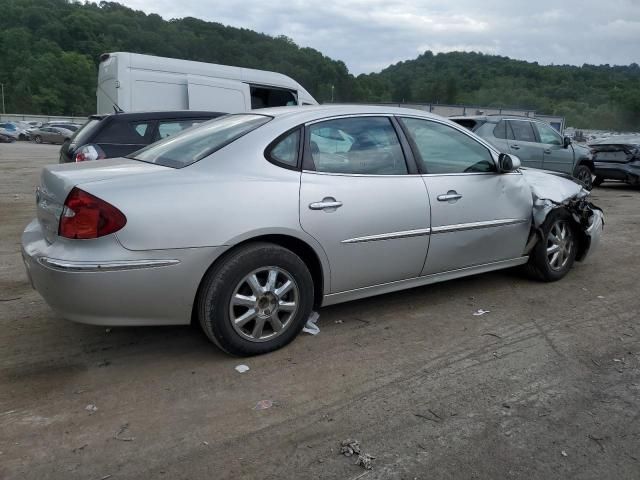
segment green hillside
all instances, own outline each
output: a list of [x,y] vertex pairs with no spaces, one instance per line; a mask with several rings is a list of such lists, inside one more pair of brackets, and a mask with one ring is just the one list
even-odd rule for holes
[[292,40],[191,18],[167,21],[155,14],[147,15],[114,2],[74,3],[64,0],[0,0],[0,82],[5,83],[6,112],[80,115],[95,112],[96,61],[101,53],[111,51],[127,51],[277,71],[295,78],[321,102],[330,101],[333,84],[335,102],[359,101],[364,102],[396,101],[480,104],[488,106],[519,106],[567,116],[569,124],[581,127],[631,129],[640,128],[640,68],[635,64],[628,66],[546,66],[495,56],[472,53],[424,54],[415,59],[393,65],[377,74],[352,76],[343,62],[331,59],[314,49],[298,47]]

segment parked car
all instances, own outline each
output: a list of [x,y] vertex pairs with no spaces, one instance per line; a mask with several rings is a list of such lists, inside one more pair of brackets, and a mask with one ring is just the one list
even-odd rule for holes
[[117,113],[104,115],[91,115],[86,123],[71,137],[70,142],[63,145],[60,151],[59,163],[68,163],[125,156],[156,141],[179,132],[186,128],[225,114],[218,112],[188,111],[167,111],[160,112]]
[[77,131],[81,126],[73,123],[69,123],[51,122],[53,123],[48,123],[42,126],[49,127],[54,127],[61,128],[72,131],[73,132]]
[[0,143],[12,143],[16,141],[14,137],[7,135],[3,133],[0,133]]
[[29,139],[28,132],[15,123],[13,122],[2,122],[0,125],[0,133],[13,138],[16,140],[25,140]]
[[566,173],[581,181],[588,189],[592,189],[592,182],[594,167],[591,153],[588,148],[572,143],[571,138],[562,136],[556,130],[547,123],[527,117],[503,115],[485,115],[481,116],[457,117],[449,118],[453,121],[468,128],[489,142],[501,152],[515,154],[521,159],[523,166],[559,172]]
[[62,144],[70,140],[74,133],[74,132],[65,128],[44,126],[30,132],[35,143],[47,143]]
[[[596,247],[602,230],[602,212],[588,202],[589,192],[573,180],[534,169],[520,169],[518,157],[499,153],[492,145],[457,124],[422,111],[400,108],[356,106],[324,106],[305,109],[288,107],[224,116],[150,145],[126,158],[44,168],[36,195],[38,217],[27,226],[22,238],[23,253],[29,278],[51,307],[69,320],[102,325],[146,325],[187,324],[196,317],[209,338],[227,352],[240,355],[261,354],[286,345],[301,331],[313,308],[503,268],[525,265],[539,280],[554,281],[565,276],[576,260],[581,260]],[[316,143],[314,138],[330,136],[338,142],[353,139],[349,150],[336,149],[328,142]]]
[[619,135],[592,141],[589,145],[593,153],[593,157],[595,168],[595,176],[594,185],[598,186],[608,179],[620,180],[631,185],[640,186],[640,135]]

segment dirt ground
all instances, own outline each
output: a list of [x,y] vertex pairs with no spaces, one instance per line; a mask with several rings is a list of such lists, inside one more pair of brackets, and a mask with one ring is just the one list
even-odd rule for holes
[[[594,191],[594,202],[606,210],[606,230],[600,250],[584,264],[578,264],[565,280],[552,284],[535,283],[513,272],[498,272],[321,309],[318,336],[302,335],[288,347],[260,358],[236,359],[217,351],[196,327],[107,329],[72,323],[57,317],[28,285],[19,251],[20,233],[35,213],[34,197],[40,166],[57,161],[58,146],[24,144],[0,145],[0,479],[334,479],[640,479],[640,267],[640,190],[609,183]],[[339,453],[341,440],[358,439],[364,451],[376,457],[369,472]],[[272,400],[272,408],[255,410],[260,400]],[[233,369],[238,364],[247,364],[251,371],[241,374]],[[491,312],[479,317],[471,314],[481,308]]]

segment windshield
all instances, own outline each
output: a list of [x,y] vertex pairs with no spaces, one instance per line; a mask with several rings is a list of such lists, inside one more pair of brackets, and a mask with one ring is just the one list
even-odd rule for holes
[[132,154],[128,158],[175,168],[182,168],[196,162],[220,149],[246,134],[271,120],[269,116],[250,114],[240,114],[236,115],[229,115],[212,120],[186,130],[178,134],[150,145]]

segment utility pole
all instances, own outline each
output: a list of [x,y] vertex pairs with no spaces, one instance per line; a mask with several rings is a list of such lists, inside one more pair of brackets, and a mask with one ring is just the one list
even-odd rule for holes
[[334,85],[332,85],[331,88],[331,103],[334,103]]
[[3,114],[6,114],[5,106],[4,89],[4,84],[2,83],[0,83],[1,88],[2,104],[2,108]]

